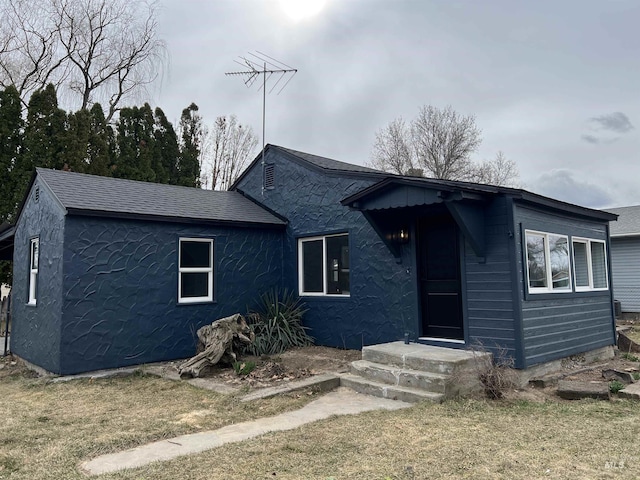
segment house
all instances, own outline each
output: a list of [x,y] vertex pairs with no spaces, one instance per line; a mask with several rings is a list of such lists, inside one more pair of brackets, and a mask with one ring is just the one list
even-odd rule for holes
[[606,209],[610,212],[618,215],[618,221],[611,224],[611,256],[613,277],[613,290],[615,299],[619,301],[622,312],[629,313],[640,313],[640,206],[628,206],[618,208]]
[[269,144],[233,185],[231,192],[215,192],[38,169],[22,208],[15,230],[12,352],[57,374],[188,357],[195,351],[194,330],[216,318],[243,310],[272,286],[296,290],[307,306],[305,322],[318,344],[351,348],[408,338],[426,344],[462,349],[480,344],[505,351],[520,369],[613,345],[615,333],[609,262],[609,223],[616,215],[568,204],[522,190],[458,182],[398,176]]
[[192,356],[197,342],[194,334],[198,328],[220,317],[244,310],[259,291],[280,285],[282,232],[286,222],[236,192],[212,192],[199,189],[121,180],[53,170],[37,169],[17,222],[15,234],[11,350],[20,357],[49,371],[64,374]]

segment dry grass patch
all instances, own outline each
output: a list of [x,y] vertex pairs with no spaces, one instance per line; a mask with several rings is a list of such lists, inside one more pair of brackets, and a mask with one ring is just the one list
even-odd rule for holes
[[598,478],[634,479],[640,477],[640,455],[636,442],[640,435],[640,412],[636,403],[623,401],[611,402],[540,403],[524,402],[496,402],[469,400],[438,405],[421,404],[409,409],[392,412],[372,412],[355,416],[338,417],[306,426],[294,431],[274,433],[260,438],[132,471],[104,476],[101,480],[127,480],[188,478],[192,480],[229,479],[380,479],[422,479],[471,478],[475,479]]
[[78,462],[106,453],[118,451],[160,439],[197,431],[208,430],[259,417],[275,415],[283,411],[298,408],[313,398],[307,395],[280,397],[248,404],[239,402],[236,397],[195,388],[187,384],[143,375],[107,380],[81,380],[63,383],[56,383],[36,378],[27,372],[2,360],[0,372],[0,397],[3,403],[3,424],[0,430],[0,479],[75,479],[86,478],[77,471]]

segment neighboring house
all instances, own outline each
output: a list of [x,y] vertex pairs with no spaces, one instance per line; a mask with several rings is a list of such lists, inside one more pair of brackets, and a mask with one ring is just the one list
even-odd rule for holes
[[620,208],[606,209],[610,212],[619,215],[618,221],[611,224],[611,254],[613,278],[613,288],[615,300],[620,301],[622,312],[640,313],[640,206],[629,206]]
[[235,183],[231,192],[215,192],[38,169],[23,205],[15,231],[12,350],[16,354],[55,373],[67,373],[186,357],[195,353],[194,330],[216,318],[243,311],[272,286],[293,289],[301,296],[308,310],[304,320],[318,344],[350,348],[402,339],[405,334],[422,343],[460,349],[482,344],[488,349],[504,349],[519,369],[614,344],[614,324],[608,262],[608,223],[616,215],[564,203],[517,189],[399,176],[275,146],[268,145]]

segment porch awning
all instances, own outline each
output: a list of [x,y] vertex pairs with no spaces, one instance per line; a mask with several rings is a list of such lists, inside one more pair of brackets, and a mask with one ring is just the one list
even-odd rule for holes
[[7,224],[0,224],[0,260],[7,260],[11,261],[13,258],[13,251],[15,230],[15,226]]
[[407,221],[411,211],[416,207],[433,206],[438,205],[450,213],[477,256],[484,257],[485,253],[484,229],[485,225],[484,214],[484,203],[493,195],[498,193],[498,188],[486,185],[468,184],[420,178],[394,177],[387,178],[342,200],[342,205],[361,211],[373,227],[393,252],[399,257],[399,251],[389,237],[389,231],[397,228],[400,223]]

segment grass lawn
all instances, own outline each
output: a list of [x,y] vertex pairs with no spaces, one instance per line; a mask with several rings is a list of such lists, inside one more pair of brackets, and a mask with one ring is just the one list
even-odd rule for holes
[[[192,479],[350,479],[424,479],[454,478],[519,479],[544,478],[640,478],[640,404],[631,402],[495,402],[467,400],[440,405],[422,404],[396,412],[372,412],[355,416],[331,418],[293,431],[270,434],[263,437],[136,470],[95,477],[100,480],[115,479],[146,480]],[[279,397],[249,404],[239,404],[234,397],[196,389],[182,383],[142,376],[119,379],[52,384],[14,374],[9,376],[0,369],[0,395],[3,405],[3,419],[0,428],[0,479],[86,479],[75,469],[80,461],[154,440],[190,432],[200,431],[300,407],[313,396]]]

